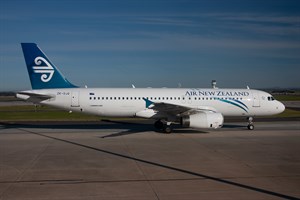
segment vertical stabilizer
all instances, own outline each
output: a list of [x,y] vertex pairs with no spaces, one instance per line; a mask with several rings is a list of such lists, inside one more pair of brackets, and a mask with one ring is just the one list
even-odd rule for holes
[[77,87],[69,82],[61,73],[51,62],[37,45],[38,44],[32,43],[21,43],[22,48],[27,68],[31,83],[32,89],[39,89],[62,88],[73,88]]

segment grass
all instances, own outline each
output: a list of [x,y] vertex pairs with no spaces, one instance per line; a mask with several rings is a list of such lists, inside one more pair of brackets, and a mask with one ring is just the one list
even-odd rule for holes
[[275,99],[279,101],[300,101],[300,95],[274,95]]
[[[46,106],[40,106],[36,107],[32,105],[24,105],[20,106],[14,106],[0,107],[0,121],[98,121],[104,118],[98,116],[88,115],[80,113],[72,113],[54,108]],[[291,117],[300,117],[300,111],[288,109],[287,109],[282,113],[271,117],[278,117],[282,117],[286,118]]]
[[278,117],[286,118],[289,117],[300,117],[300,111],[290,109],[286,109],[283,113],[276,115],[270,117],[275,117],[273,118]]
[[25,105],[27,106],[16,106],[0,107],[0,120],[3,121],[98,121],[102,118],[96,116],[83,114],[81,113],[69,113],[69,112],[45,106],[40,106],[36,108],[35,106]]

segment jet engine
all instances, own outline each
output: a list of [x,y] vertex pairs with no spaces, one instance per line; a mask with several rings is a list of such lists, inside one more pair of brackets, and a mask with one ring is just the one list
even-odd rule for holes
[[214,129],[222,127],[224,120],[223,115],[220,113],[213,113],[205,112],[201,112],[199,113],[187,116],[182,117],[181,120],[181,124],[183,127],[200,128],[214,128]]

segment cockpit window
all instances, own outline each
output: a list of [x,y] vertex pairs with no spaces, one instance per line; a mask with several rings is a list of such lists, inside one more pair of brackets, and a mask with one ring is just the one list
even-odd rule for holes
[[274,101],[275,100],[274,97],[270,96],[266,98],[269,100],[267,101]]

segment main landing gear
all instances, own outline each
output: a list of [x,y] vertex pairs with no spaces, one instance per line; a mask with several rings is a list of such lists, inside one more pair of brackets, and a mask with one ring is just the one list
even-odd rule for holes
[[247,118],[248,122],[247,128],[250,130],[254,130],[253,119],[253,117],[249,117]]
[[154,127],[159,130],[161,130],[166,133],[169,134],[172,132],[171,122],[168,122],[163,120],[159,120],[154,123]]

